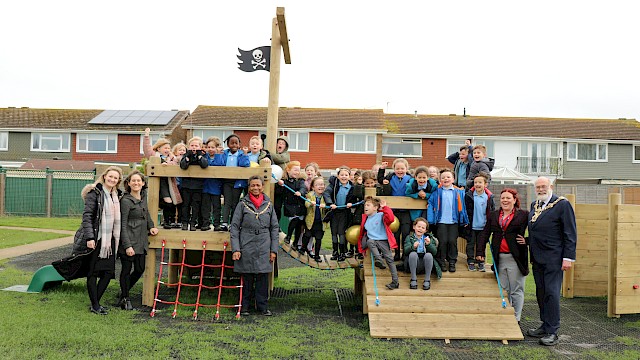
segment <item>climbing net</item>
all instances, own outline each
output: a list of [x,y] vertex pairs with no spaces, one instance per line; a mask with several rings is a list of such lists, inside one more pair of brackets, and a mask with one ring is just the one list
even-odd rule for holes
[[[175,263],[165,262],[165,252],[166,240],[162,239],[162,244],[161,259],[153,306],[150,316],[154,317],[157,311],[156,307],[158,303],[170,305],[175,305],[172,314],[172,318],[176,318],[178,306],[194,307],[193,318],[195,321],[198,316],[198,311],[200,307],[216,309],[214,319],[219,321],[221,308],[236,308],[236,318],[240,318],[242,293],[243,289],[243,281],[240,277],[240,285],[223,285],[224,273],[225,269],[233,269],[233,266],[225,264],[228,242],[224,242],[223,247],[222,260],[220,265],[205,264],[205,258],[207,242],[202,240],[202,259],[200,264],[196,265],[185,264],[187,239],[183,239],[182,244],[181,261]],[[238,288],[240,293],[238,303],[229,305],[221,304],[222,289],[235,289]],[[220,277],[218,285],[210,286],[203,284],[204,275],[205,269],[220,269]],[[181,291],[183,287],[198,287],[197,295],[195,303],[186,303],[180,301]],[[170,283],[162,280],[164,267],[174,266],[179,267],[178,283]],[[199,284],[194,284],[186,283],[182,281],[184,270],[185,268],[196,269],[200,269]],[[161,285],[168,287],[177,287],[175,300],[171,301],[163,300],[159,298],[159,292]],[[217,291],[217,302],[214,304],[205,304],[201,303],[202,289]]]

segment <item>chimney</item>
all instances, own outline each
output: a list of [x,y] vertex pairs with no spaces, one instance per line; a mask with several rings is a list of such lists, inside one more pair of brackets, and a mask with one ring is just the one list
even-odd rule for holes
[[467,107],[463,108],[463,117],[466,117],[466,108]]

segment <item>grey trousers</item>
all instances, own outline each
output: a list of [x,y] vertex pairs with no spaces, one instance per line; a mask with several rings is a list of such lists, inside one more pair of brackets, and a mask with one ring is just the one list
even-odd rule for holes
[[515,316],[517,321],[520,321],[524,300],[524,294],[526,277],[521,273],[513,256],[514,255],[501,253],[499,256],[499,264],[498,269],[501,285],[503,289],[508,297],[510,303],[515,311]]
[[417,273],[425,272],[425,277],[424,281],[429,283],[430,279],[430,275],[433,267],[433,255],[430,253],[425,253],[422,258],[422,261],[420,261],[420,255],[416,252],[411,252],[408,257],[408,263],[411,274],[411,280],[417,280]]
[[394,261],[394,256],[391,251],[388,240],[377,240],[367,239],[367,245],[374,257],[374,259],[380,260],[384,259],[390,270],[391,276],[393,282],[398,282],[398,275],[396,267]]

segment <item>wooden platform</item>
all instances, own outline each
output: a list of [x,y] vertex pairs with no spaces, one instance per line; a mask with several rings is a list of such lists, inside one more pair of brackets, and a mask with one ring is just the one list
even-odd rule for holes
[[392,280],[389,271],[375,268],[380,305],[375,305],[375,291],[370,256],[365,256],[363,268],[359,270],[362,280],[363,312],[368,313],[371,336],[375,338],[416,338],[443,339],[447,342],[453,339],[474,339],[507,341],[512,340],[520,340],[524,338],[515,318],[513,308],[508,305],[506,309],[501,308],[502,302],[493,272],[469,272],[462,265],[456,273],[445,272],[440,280],[432,277],[430,291],[422,290],[423,275],[418,275],[418,290],[409,289],[410,275],[399,271],[400,289],[390,290],[384,286]]
[[362,262],[354,258],[348,258],[343,261],[330,260],[331,255],[321,255],[322,262],[317,262],[307,254],[301,255],[296,251],[292,250],[291,246],[283,241],[284,237],[281,235],[280,248],[293,258],[310,267],[322,270],[331,270],[353,268],[359,268],[361,263]]

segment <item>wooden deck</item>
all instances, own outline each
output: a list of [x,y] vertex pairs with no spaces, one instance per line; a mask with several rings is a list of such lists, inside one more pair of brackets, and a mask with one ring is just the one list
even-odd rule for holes
[[499,340],[505,342],[509,340],[522,340],[524,337],[515,318],[513,308],[509,306],[505,309],[501,307],[502,302],[493,272],[469,272],[462,265],[456,273],[445,272],[440,280],[432,277],[430,291],[422,290],[423,275],[418,275],[418,290],[409,289],[410,274],[399,273],[400,289],[388,290],[384,285],[392,281],[388,270],[375,269],[376,275],[379,305],[375,304],[376,297],[370,257],[366,256],[362,267],[359,271],[362,280],[363,312],[368,313],[371,336],[375,338],[416,338],[443,339],[447,342],[453,339]]

